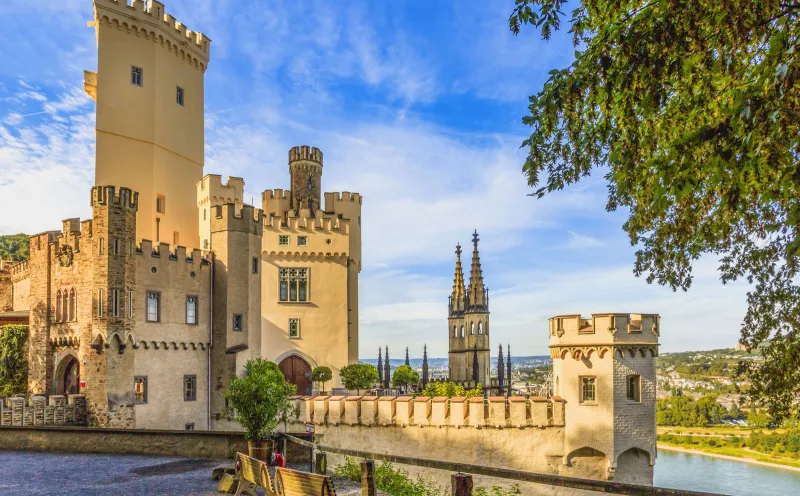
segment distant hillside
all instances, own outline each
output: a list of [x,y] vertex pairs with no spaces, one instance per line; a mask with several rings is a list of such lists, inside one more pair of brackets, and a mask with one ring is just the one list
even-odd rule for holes
[[25,234],[17,234],[13,235],[0,235],[0,259],[8,260],[21,261],[29,259],[29,237]]
[[[552,363],[549,356],[544,355],[542,356],[532,356],[520,357],[512,356],[512,366],[527,366],[546,365]],[[446,368],[448,364],[448,359],[444,358],[428,357],[429,368]],[[392,369],[405,363],[404,357],[402,358],[390,358],[390,365]],[[409,362],[412,368],[421,368],[422,364],[422,358],[410,358]],[[363,363],[368,363],[373,365],[377,365],[377,358],[362,359],[358,360]],[[495,367],[497,360],[497,355],[492,357],[491,365]]]

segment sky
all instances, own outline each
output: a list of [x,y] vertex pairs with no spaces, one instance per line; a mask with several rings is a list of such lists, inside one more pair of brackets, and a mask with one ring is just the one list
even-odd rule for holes
[[[746,308],[747,284],[721,285],[715,258],[701,258],[695,266],[693,287],[687,292],[676,292],[633,276],[634,251],[622,227],[628,212],[605,212],[607,192],[602,169],[580,183],[540,199],[533,197],[521,170],[526,152],[519,147],[531,129],[520,122],[527,111],[528,96],[540,90],[551,69],[568,66],[574,54],[568,35],[561,33],[544,42],[530,28],[514,38],[506,23],[514,1],[376,1],[170,0],[165,11],[212,40],[211,61],[205,75],[205,172],[245,178],[245,199],[258,198],[264,189],[288,188],[287,150],[296,145],[317,146],[324,152],[323,191],[355,191],[362,194],[363,264],[360,280],[360,357],[371,358],[386,344],[399,356],[408,345],[411,356],[421,356],[424,343],[432,356],[447,356],[447,299],[452,287],[456,242],[465,247],[467,272],[473,231],[478,230],[484,279],[491,292],[491,346],[511,344],[513,355],[547,355],[547,318],[562,314],[615,312],[660,313],[662,352],[734,347]],[[90,216],[89,191],[94,179],[94,102],[83,92],[83,70],[96,70],[96,53],[91,0],[32,1],[2,0],[0,7],[4,28],[0,34],[0,130],[0,234],[31,233],[59,229],[62,218]]]

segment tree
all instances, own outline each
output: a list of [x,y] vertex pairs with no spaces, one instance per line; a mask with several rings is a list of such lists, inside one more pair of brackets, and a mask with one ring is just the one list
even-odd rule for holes
[[374,385],[378,380],[378,372],[376,367],[370,364],[355,363],[345,366],[340,369],[340,376],[345,387],[349,390],[355,389],[359,395],[361,389],[365,389]]
[[260,358],[248,361],[245,365],[244,377],[237,377],[231,380],[225,393],[230,409],[234,415],[235,420],[239,422],[245,430],[245,439],[252,442],[268,441],[272,436],[278,423],[287,421],[292,412],[296,414],[295,409],[288,397],[296,393],[296,388],[285,379],[277,364]]
[[17,234],[13,235],[0,235],[0,259],[6,260],[21,261],[29,259],[29,236],[25,234]]
[[322,389],[324,393],[324,383],[332,379],[332,372],[330,368],[325,366],[320,366],[313,369],[311,375],[311,381],[322,383]]
[[396,368],[392,376],[392,385],[395,387],[400,387],[407,391],[408,386],[417,384],[421,381],[418,373],[408,365],[402,365]]
[[[693,263],[704,253],[718,257],[722,283],[743,279],[753,283],[739,341],[753,349],[766,340],[762,363],[741,362],[738,371],[751,379],[750,398],[765,402],[775,418],[790,414],[800,391],[800,346],[800,287],[796,284],[800,262],[800,168],[797,163],[800,158],[800,3],[793,0],[593,2],[582,0],[568,20],[576,51],[570,67],[552,70],[542,90],[530,97],[529,112],[522,122],[532,127],[531,136],[522,143],[529,150],[523,169],[538,198],[574,183],[600,168],[608,184],[607,210],[625,209],[630,214],[623,228],[638,249],[633,273],[677,290],[691,287]],[[534,25],[546,40],[561,27],[563,0],[517,0],[508,24],[515,34],[524,24]]]
[[0,328],[0,396],[10,396],[27,393],[28,364],[25,354],[26,344],[28,337],[28,326],[18,325],[8,325]]
[[475,397],[483,397],[483,392],[482,387],[479,383],[474,389],[467,390],[462,386],[450,381],[446,382],[433,382],[428,384],[421,393],[421,396],[434,397],[446,397],[450,398],[455,397],[464,397],[468,398]]

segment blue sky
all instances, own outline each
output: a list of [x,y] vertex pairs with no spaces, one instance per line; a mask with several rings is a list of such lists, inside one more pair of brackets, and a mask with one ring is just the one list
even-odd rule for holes
[[[626,212],[605,212],[606,190],[601,173],[539,201],[531,196],[521,171],[525,151],[518,149],[528,129],[521,124],[529,95],[539,90],[550,69],[567,65],[574,54],[568,38],[560,34],[545,43],[530,30],[515,38],[506,27],[513,1],[298,2],[294,1],[174,0],[166,2],[166,12],[212,39],[212,59],[206,74],[206,173],[242,176],[246,182],[246,197],[258,199],[262,190],[288,186],[286,151],[292,146],[307,143],[325,152],[324,191],[357,191],[363,195],[363,266],[360,289],[361,357],[373,357],[379,345],[389,345],[396,357],[408,345],[416,357],[426,342],[432,356],[446,356],[446,304],[452,283],[456,241],[468,246],[474,229],[479,231],[484,278],[491,291],[491,329],[493,345],[510,343],[515,354],[547,354],[547,317],[564,313],[655,312],[662,316],[662,352],[734,346],[745,309],[746,285],[723,286],[718,279],[715,259],[701,259],[696,266],[694,286],[688,293],[676,293],[633,276],[634,250],[621,228]],[[0,65],[0,234],[58,229],[62,218],[89,215],[88,191],[94,179],[94,104],[82,90],[83,70],[97,68],[90,0],[43,2],[3,0]]]

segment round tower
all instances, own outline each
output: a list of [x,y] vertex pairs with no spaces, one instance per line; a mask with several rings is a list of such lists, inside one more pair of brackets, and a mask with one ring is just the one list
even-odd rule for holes
[[321,187],[321,180],[323,161],[323,154],[317,147],[297,146],[289,150],[288,162],[291,180],[292,206],[295,210],[306,209],[314,211],[320,209]]

